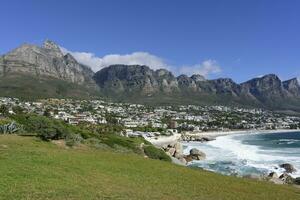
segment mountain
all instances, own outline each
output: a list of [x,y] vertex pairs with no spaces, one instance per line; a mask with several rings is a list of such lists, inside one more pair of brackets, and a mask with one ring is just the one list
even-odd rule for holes
[[288,80],[283,82],[283,86],[288,92],[296,97],[299,97],[300,95],[300,88],[299,79],[295,78]]
[[240,84],[235,83],[232,79],[226,78],[221,78],[213,80],[206,80],[202,75],[193,75],[190,77],[186,75],[181,75],[176,77],[170,72],[164,69],[157,70],[155,71],[146,66],[134,65],[112,65],[101,70],[95,73],[94,79],[101,89],[103,95],[122,101],[127,101],[145,103],[163,103],[170,104],[177,103],[184,104],[188,103],[199,104],[224,104],[254,106],[264,107],[272,109],[283,109],[300,110],[300,87],[297,78],[282,82],[275,74],[270,74],[259,78],[255,78]]
[[70,54],[64,55],[57,44],[47,39],[41,47],[36,45],[24,44],[17,48],[0,57],[0,91],[2,95],[28,97],[34,96],[37,97],[74,97],[89,96],[91,91],[96,89],[97,87],[93,79],[94,72],[88,67],[77,62],[75,58]]
[[91,68],[80,63],[70,54],[64,54],[61,50],[59,46],[50,40],[46,40],[42,46],[24,44],[17,48],[0,57],[0,95],[28,98],[48,98],[52,97],[65,98],[83,98],[106,97],[116,101],[155,104],[189,104],[212,105],[218,104],[263,107],[276,110],[287,110],[300,111],[300,87],[299,80],[295,78],[285,81],[281,81],[275,74],[270,74],[259,78],[255,78],[240,84],[236,83],[231,78],[221,78],[212,80],[208,80],[204,77],[198,74],[190,76],[185,75],[175,76],[169,71],[165,69],[153,70],[147,66],[137,65],[113,65],[106,67],[95,73],[91,69]]

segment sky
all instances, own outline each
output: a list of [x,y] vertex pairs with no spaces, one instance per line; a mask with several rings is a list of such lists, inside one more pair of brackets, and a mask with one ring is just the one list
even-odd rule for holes
[[300,77],[300,1],[296,0],[187,0],[86,0],[18,0],[1,0],[0,54],[4,54],[24,43],[41,45],[45,39],[50,39],[59,44],[63,51],[71,53],[79,61],[90,66],[95,71],[112,64],[145,64],[154,69],[165,68],[172,71],[175,75],[196,73],[201,74],[210,79],[228,77],[239,83],[249,79],[271,73],[277,74],[283,80],[295,77]]

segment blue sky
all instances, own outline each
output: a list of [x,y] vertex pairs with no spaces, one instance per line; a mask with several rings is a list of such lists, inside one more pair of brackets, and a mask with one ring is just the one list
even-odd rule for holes
[[77,58],[85,62],[101,67],[116,62],[150,64],[154,68],[163,67],[172,70],[174,74],[187,73],[202,73],[209,78],[230,77],[238,83],[264,74],[273,73],[284,79],[300,76],[300,1],[294,0],[279,1],[273,0],[194,0],[179,1],[173,0],[108,0],[104,1],[80,0],[53,0],[49,1],[29,0],[24,1],[2,0],[1,5],[0,54],[3,54],[23,43],[41,44],[47,38],[51,39],[74,54]]

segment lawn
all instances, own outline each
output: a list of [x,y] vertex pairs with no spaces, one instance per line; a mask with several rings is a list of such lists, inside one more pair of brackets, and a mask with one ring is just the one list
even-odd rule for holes
[[1,135],[0,138],[0,199],[53,199],[57,200],[62,199],[128,199],[132,200],[163,199],[167,200],[188,199],[211,200],[232,200],[236,199],[243,200],[280,200],[295,200],[300,199],[300,190],[291,186],[280,186],[265,182],[237,178],[220,175],[200,170],[192,169],[175,165],[164,161],[155,160],[144,158],[135,154],[111,152],[107,150],[92,149],[84,146],[73,149],[68,149],[61,147],[49,142],[44,142],[34,137],[8,136]]

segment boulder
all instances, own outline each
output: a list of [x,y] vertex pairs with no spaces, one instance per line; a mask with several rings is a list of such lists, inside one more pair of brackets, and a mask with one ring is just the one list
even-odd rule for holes
[[176,151],[176,153],[183,154],[183,150],[182,146],[178,141],[174,146],[174,147]]
[[185,165],[187,164],[187,162],[185,158],[181,157],[180,159],[179,157],[179,161]]
[[202,136],[201,141],[206,142],[214,140],[215,139],[207,137],[203,137]]
[[181,154],[177,152],[175,152],[174,157],[178,159],[183,158],[183,154]]
[[286,184],[294,184],[294,180],[289,174],[285,172],[284,174],[283,172],[283,174],[279,176],[280,181],[281,180]]
[[191,155],[186,155],[185,157],[184,155],[184,160],[185,158],[186,162],[190,162],[194,160],[193,159]]
[[275,179],[279,178],[276,172],[273,172],[269,173],[268,177],[271,178],[275,178]]
[[176,150],[174,149],[176,148],[171,147],[173,148],[169,148],[168,151],[171,156],[174,156]]
[[192,148],[190,151],[190,155],[193,160],[202,160],[206,158],[206,154],[203,152],[195,148]]
[[293,165],[292,165],[288,163],[284,163],[284,164],[279,165],[279,167],[284,168],[287,173],[297,172],[296,171],[296,170]]

